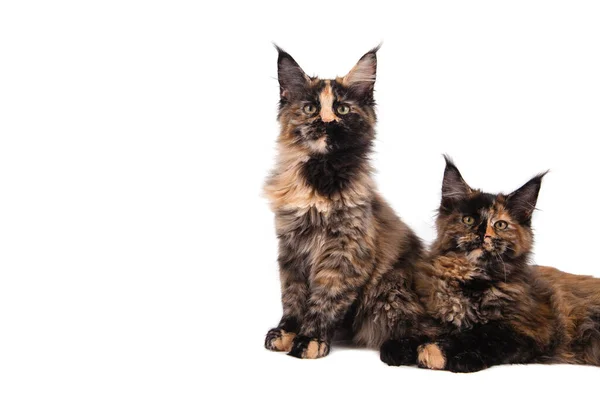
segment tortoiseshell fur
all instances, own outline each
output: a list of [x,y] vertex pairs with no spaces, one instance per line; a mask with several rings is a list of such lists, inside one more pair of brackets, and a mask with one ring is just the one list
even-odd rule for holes
[[437,221],[438,239],[433,243],[428,262],[421,264],[417,278],[417,290],[429,313],[442,323],[446,333],[441,335],[433,342],[420,347],[418,358],[422,367],[460,372],[472,372],[496,365],[515,363],[562,363],[600,365],[600,280],[592,277],[572,275],[552,268],[529,265],[529,260],[533,244],[531,221],[543,175],[538,175],[510,195],[484,193],[469,187],[454,164],[447,158],[442,191],[442,200]]
[[[412,267],[422,258],[423,248],[420,240],[394,213],[376,190],[369,161],[374,136],[375,116],[373,93],[376,71],[376,49],[366,53],[346,76],[328,80],[307,76],[289,54],[279,49],[278,74],[280,90],[278,157],[276,166],[267,180],[265,190],[275,214],[276,230],[279,241],[279,262],[282,293],[283,315],[278,326],[268,332],[265,342],[266,349],[286,352],[298,358],[318,358],[328,355],[334,333],[348,331],[356,343],[377,348],[387,339],[416,334],[417,318],[426,314],[413,289]],[[411,346],[413,362],[416,358],[416,346]]]

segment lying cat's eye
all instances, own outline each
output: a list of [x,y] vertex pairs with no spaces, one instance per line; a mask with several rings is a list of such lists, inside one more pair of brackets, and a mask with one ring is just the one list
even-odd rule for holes
[[337,113],[341,115],[345,115],[349,113],[350,109],[350,107],[346,105],[339,105],[337,108]]
[[500,220],[496,222],[495,221],[494,227],[499,230],[503,230],[507,228],[508,224],[507,222]]
[[465,223],[467,225],[474,225],[472,224],[476,221],[475,220],[472,216],[464,216],[462,219],[463,223]]
[[317,110],[316,106],[313,104],[308,104],[303,107],[304,114],[310,115],[314,114]]

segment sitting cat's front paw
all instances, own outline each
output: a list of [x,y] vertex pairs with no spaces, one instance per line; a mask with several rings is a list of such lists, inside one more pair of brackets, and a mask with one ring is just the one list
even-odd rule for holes
[[418,351],[418,363],[419,367],[423,368],[427,368],[436,370],[440,370],[445,368],[446,364],[446,359],[441,348],[437,344],[433,343],[428,344],[419,346]]
[[453,372],[462,373],[467,373],[476,372],[484,369],[488,367],[483,361],[479,355],[475,352],[463,352],[451,357],[449,357],[447,361],[446,369]]
[[294,338],[292,348],[288,354],[294,357],[306,359],[314,359],[324,357],[329,354],[330,347],[328,343],[324,341],[317,339],[299,335]]
[[267,334],[265,340],[265,346],[268,350],[277,351],[282,351],[289,352],[292,348],[293,341],[296,335],[295,333],[287,332],[280,328],[272,328]]

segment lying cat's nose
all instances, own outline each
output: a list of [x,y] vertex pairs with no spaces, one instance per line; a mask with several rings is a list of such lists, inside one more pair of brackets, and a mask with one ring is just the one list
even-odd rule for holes
[[486,228],[484,239],[490,238],[491,240],[493,233],[494,235],[493,227],[492,229],[491,225],[488,225]]

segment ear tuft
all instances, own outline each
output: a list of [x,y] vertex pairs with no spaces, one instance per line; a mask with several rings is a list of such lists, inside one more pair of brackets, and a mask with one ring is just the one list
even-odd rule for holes
[[460,172],[448,155],[444,155],[446,163],[442,186],[442,205],[446,201],[459,200],[465,197],[474,191],[470,187],[464,180],[461,175]]
[[280,86],[280,95],[282,99],[289,99],[293,94],[305,89],[310,79],[304,72],[291,55],[275,44],[275,46],[278,52],[278,79]]
[[535,208],[541,186],[542,178],[550,171],[548,170],[535,176],[518,189],[507,196],[507,206],[513,216],[521,223],[529,223]]
[[376,78],[377,60],[376,54],[382,44],[380,44],[362,56],[358,62],[342,80],[343,84],[348,87],[359,96],[368,96],[372,97]]

